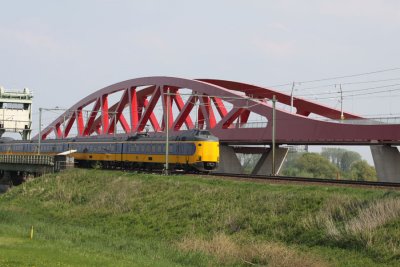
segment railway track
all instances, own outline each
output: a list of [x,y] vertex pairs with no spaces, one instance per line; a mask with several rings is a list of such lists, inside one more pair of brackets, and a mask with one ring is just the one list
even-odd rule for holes
[[393,189],[400,190],[400,183],[392,182],[379,182],[367,181],[345,180],[319,178],[296,177],[286,176],[273,176],[255,175],[237,174],[211,173],[212,176],[231,178],[243,180],[268,181],[274,182],[285,183],[295,183],[308,184],[331,185],[342,185],[346,186],[367,187],[378,188]]

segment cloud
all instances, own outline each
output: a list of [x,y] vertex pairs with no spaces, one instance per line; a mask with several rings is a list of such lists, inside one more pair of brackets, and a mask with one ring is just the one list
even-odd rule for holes
[[55,40],[54,40],[48,36],[43,34],[34,33],[30,31],[25,30],[21,30],[1,29],[0,27],[0,36],[1,34],[3,40],[6,39],[10,39],[15,41],[18,43],[34,48],[52,49],[53,50],[58,48],[59,46]]
[[61,40],[53,35],[39,30],[25,29],[15,29],[0,27],[0,37],[4,46],[9,47],[18,47],[23,49],[26,51],[34,51],[44,55],[51,53],[51,54],[63,57],[68,57],[72,54],[77,54],[78,50],[77,47],[67,40]]
[[266,28],[279,31],[288,32],[289,32],[289,28],[285,25],[281,23],[275,22],[273,23],[271,23],[266,26]]
[[388,0],[377,1],[371,0],[337,0],[335,1],[320,1],[318,10],[323,14],[336,16],[341,17],[357,17],[369,19],[378,20],[385,22],[400,22],[400,1]]
[[258,50],[258,52],[268,57],[279,58],[287,58],[291,57],[296,53],[296,49],[291,42],[283,41],[274,41],[266,39],[255,39],[253,42],[254,47]]

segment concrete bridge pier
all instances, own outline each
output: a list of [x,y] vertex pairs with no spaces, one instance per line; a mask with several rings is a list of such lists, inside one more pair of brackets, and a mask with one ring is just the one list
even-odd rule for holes
[[243,172],[243,168],[233,148],[227,145],[224,145],[220,144],[220,159],[218,169],[215,171],[219,173],[223,173],[242,174]]
[[[242,165],[236,153],[253,154],[261,154],[261,156],[251,173],[251,174],[256,175],[272,175],[272,149],[268,149],[257,147],[244,147],[236,148],[226,145],[220,145],[220,159],[219,166],[216,172],[221,173],[243,174],[244,170]],[[275,154],[275,169],[277,175],[280,171],[288,152],[288,148],[284,148],[276,147]]]
[[[269,151],[264,152],[254,168],[251,174],[254,175],[268,175],[272,174],[272,149],[267,150]],[[280,171],[288,152],[288,148],[284,148],[276,147],[275,152],[275,169],[277,175]]]
[[375,167],[379,181],[386,182],[400,182],[400,154],[398,149],[389,145],[374,145],[370,147],[373,158]]

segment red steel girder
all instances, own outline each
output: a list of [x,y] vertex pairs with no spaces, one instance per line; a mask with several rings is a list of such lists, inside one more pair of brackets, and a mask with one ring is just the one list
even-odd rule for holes
[[85,127],[83,134],[84,136],[88,136],[91,128],[95,120],[101,105],[101,98],[98,98],[91,112],[88,120]]
[[[164,130],[166,108],[165,93],[168,87],[172,92],[169,110],[171,133],[196,127],[194,122],[197,118],[198,127],[210,130],[224,142],[243,142],[266,143],[271,142],[271,132],[272,110],[270,100],[274,94],[278,102],[284,105],[290,105],[290,95],[268,88],[238,82],[210,79],[194,80],[170,77],[145,77],[125,81],[106,87],[89,95],[74,105],[67,111],[46,127],[36,138],[46,139],[52,133],[58,138],[70,137],[72,127],[76,127],[77,136],[107,135],[116,134],[117,126],[121,126],[127,136],[143,131],[146,125],[151,124],[153,132],[159,132]],[[277,108],[276,113],[276,127],[277,143],[301,144],[372,144],[381,143],[400,144],[400,124],[368,125],[368,121],[354,114],[344,112],[345,120],[340,121],[340,110],[300,98],[295,97],[293,105],[296,109],[296,114]],[[251,128],[250,118],[254,114],[265,119],[265,125]],[[109,103],[112,95],[118,92],[122,92],[122,97],[118,98],[116,103]],[[323,117],[338,121],[324,121],[311,118],[310,114],[316,114]],[[365,125],[353,124],[348,119],[360,119]],[[85,110],[91,108],[90,116],[83,116]]]
[[101,110],[102,114],[101,114],[103,130],[102,133],[105,134],[108,132],[109,124],[109,117],[108,100],[108,94],[106,94],[101,96]]
[[133,130],[137,129],[138,124],[139,120],[139,113],[138,109],[139,109],[138,103],[136,90],[136,86],[129,88],[129,106],[131,122],[131,132],[133,132]]
[[129,99],[129,90],[125,90],[119,102],[118,102],[114,112],[112,118],[111,122],[107,131],[108,134],[113,134],[116,130],[116,126],[118,121],[120,122],[125,132],[130,132],[130,128],[123,114],[122,113],[124,109],[128,103]]
[[183,103],[181,99],[177,101],[178,108],[179,106],[180,108],[180,112],[175,121],[172,128],[176,131],[180,130],[184,122],[188,123],[186,124],[189,129],[195,128],[194,127],[193,123],[189,116],[189,114],[192,110],[194,106],[197,101],[197,96],[191,95],[193,96],[190,96],[186,103],[182,108]]

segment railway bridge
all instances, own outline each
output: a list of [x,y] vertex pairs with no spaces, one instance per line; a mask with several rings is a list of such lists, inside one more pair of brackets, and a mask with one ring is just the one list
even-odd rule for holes
[[[147,131],[162,135],[168,129],[170,134],[195,128],[210,130],[213,134],[219,137],[221,145],[220,172],[239,173],[243,171],[236,153],[262,153],[260,159],[252,174],[270,174],[271,170],[273,153],[278,172],[288,150],[284,145],[370,145],[378,175],[381,181],[400,181],[400,154],[396,146],[400,144],[400,124],[369,119],[301,98],[293,98],[289,95],[270,88],[232,81],[209,79],[188,79],[160,76],[137,78],[117,83],[98,90],[79,101],[37,134],[34,138],[38,139],[112,135],[127,136]],[[276,109],[271,100],[276,97]],[[273,139],[273,128],[275,135]]]

